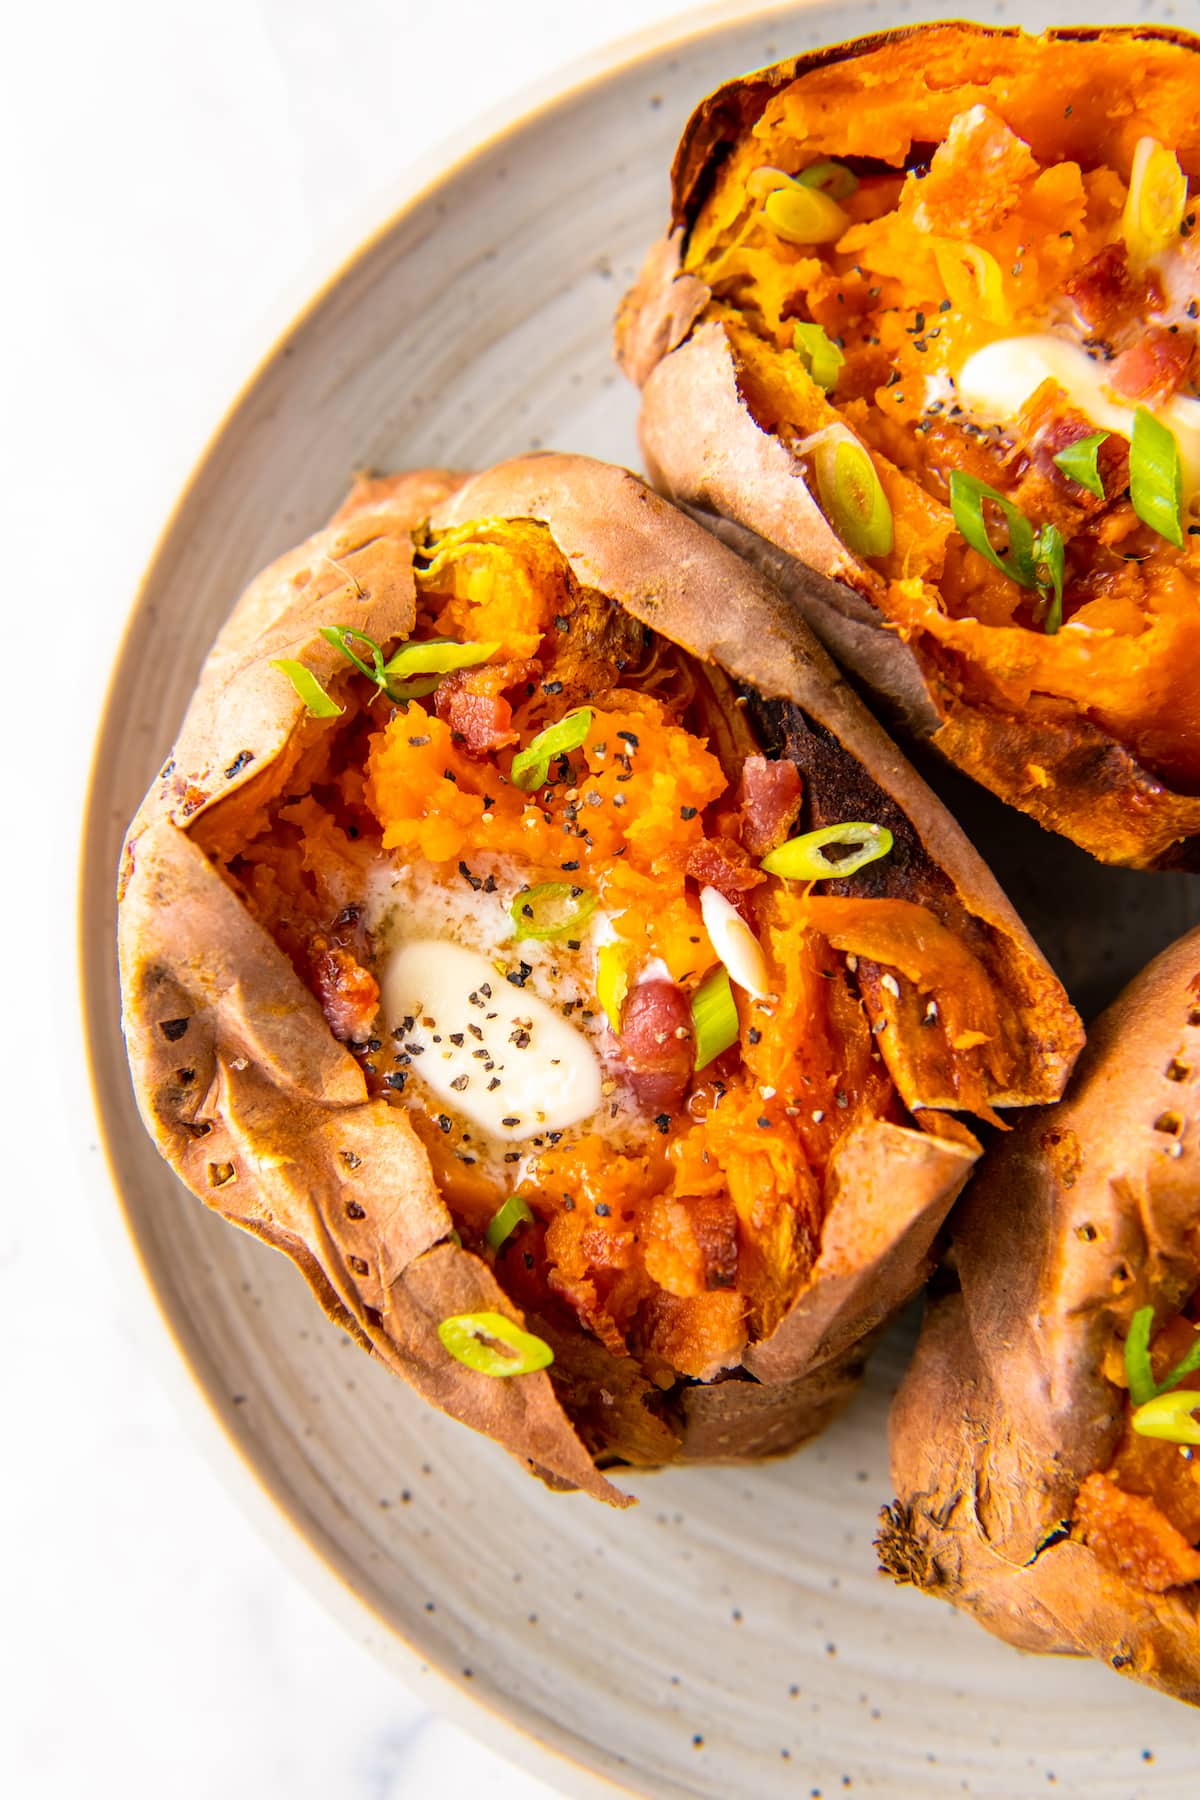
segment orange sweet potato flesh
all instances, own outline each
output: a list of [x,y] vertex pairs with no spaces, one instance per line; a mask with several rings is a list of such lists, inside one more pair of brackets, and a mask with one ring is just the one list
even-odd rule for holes
[[[1104,861],[1139,866],[1200,866],[1200,711],[1190,673],[1200,653],[1200,538],[1185,533],[1180,549],[1138,520],[1129,497],[1128,442],[1115,432],[1099,452],[1102,500],[1058,469],[1052,455],[1095,429],[1052,381],[998,431],[973,419],[948,383],[970,353],[997,339],[1050,330],[1087,346],[1117,369],[1130,405],[1194,391],[1200,256],[1186,220],[1177,246],[1147,272],[1126,254],[1121,221],[1137,140],[1150,135],[1173,151],[1194,189],[1200,179],[1200,137],[1194,108],[1196,38],[1153,27],[1026,34],[950,23],[916,27],[796,57],[721,88],[695,110],[675,155],[671,233],[653,250],[618,319],[618,354],[643,392],[640,434],[655,484],[781,578],[817,633],[907,724],[978,781]],[[1045,631],[1045,603],[964,543],[949,508],[948,475],[956,468],[978,477],[1017,505],[1035,525],[1055,524],[1066,542],[1065,630]],[[869,452],[894,518],[894,548],[886,556],[857,556],[837,534],[817,496],[807,438],[836,421],[848,426]],[[794,245],[773,232],[754,194],[757,171],[798,172],[831,157],[859,175],[834,242]],[[795,320],[818,324],[841,348],[845,359],[828,393],[812,380],[792,346]],[[1128,96],[1119,109],[1096,101],[1110,91]]]
[[[770,583],[628,473],[574,457],[525,458],[472,478],[435,470],[359,483],[331,525],[253,581],[212,650],[174,750],[129,830],[122,864],[119,918],[126,1040],[142,1116],[169,1162],[206,1204],[293,1257],[331,1317],[434,1404],[501,1443],[547,1480],[619,1504],[603,1466],[777,1454],[819,1430],[851,1393],[876,1328],[924,1279],[940,1224],[979,1152],[969,1129],[939,1112],[1051,1101],[1065,1084],[1081,1032],[1060,988],[965,837],[894,750]],[[691,982],[702,932],[689,857],[730,806],[730,772],[765,744],[796,761],[808,819],[879,818],[896,837],[890,858],[813,896],[768,880],[732,838],[731,862],[775,977],[779,1000],[741,1041],[639,1151],[614,1155],[585,1134],[544,1149],[521,1184],[535,1221],[497,1253],[484,1234],[503,1192],[459,1148],[462,1135],[387,1081],[393,1049],[353,1029],[373,1012],[381,970],[356,915],[369,873],[388,857],[452,873],[493,846],[539,880],[562,869],[564,844],[623,932]],[[349,621],[390,650],[415,633],[497,645],[475,686],[414,699],[406,712],[380,703],[320,631]],[[435,1329],[451,1313],[496,1310],[545,1338],[555,1353],[549,1371],[495,1380],[451,1358]],[[585,699],[594,709],[573,782],[526,795],[508,781],[514,746]],[[337,719],[312,718],[273,659],[300,659],[344,709]]]
[[1200,1705],[1200,1462],[1189,1447],[1144,1437],[1132,1428],[1123,1345],[1135,1311],[1154,1306],[1153,1375],[1160,1382],[1193,1345],[1200,1276],[1196,1138],[1200,1125],[1200,931],[1193,931],[1156,959],[1095,1024],[1066,1097],[1057,1106],[1027,1117],[987,1156],[954,1223],[951,1261],[960,1286],[933,1301],[891,1417],[892,1472],[897,1499],[883,1516],[879,1548],[884,1569],[972,1613],[987,1628],[1024,1648],[1093,1655],[1130,1677]]

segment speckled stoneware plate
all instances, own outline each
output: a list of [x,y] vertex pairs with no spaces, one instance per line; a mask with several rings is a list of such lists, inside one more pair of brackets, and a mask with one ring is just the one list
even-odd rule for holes
[[[418,1689],[569,1795],[630,1793],[743,1800],[834,1794],[1120,1797],[1194,1794],[1196,1716],[1090,1665],[1019,1656],[949,1610],[877,1576],[871,1545],[877,1506],[889,1497],[884,1417],[911,1335],[894,1332],[856,1405],[816,1446],[774,1467],[634,1476],[640,1507],[626,1515],[544,1490],[497,1448],[429,1411],[325,1322],[289,1263],[205,1213],[158,1160],[134,1113],[118,1028],[111,891],[122,829],[172,738],[204,651],[241,585],[267,560],[323,521],[360,465],[479,464],[544,444],[635,462],[634,400],[609,363],[610,314],[665,215],[669,157],[689,108],[722,78],[800,49],[921,16],[917,7],[868,3],[705,15],[623,51],[538,104],[419,189],[300,317],[230,413],[170,523],[139,601],[100,740],[85,859],[85,990],[99,1104],[114,1177],[144,1269],[182,1356],[249,1471],[291,1523],[272,1534],[337,1611]],[[1195,916],[1195,886],[1170,878],[1102,870],[962,784],[938,779],[1088,1013]],[[991,0],[975,16],[1029,24],[1160,19],[1200,25],[1196,7],[1133,0],[1010,6]]]

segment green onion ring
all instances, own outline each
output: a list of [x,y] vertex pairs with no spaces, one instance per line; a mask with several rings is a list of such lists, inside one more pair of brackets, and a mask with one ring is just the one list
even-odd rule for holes
[[818,323],[796,321],[793,325],[793,340],[794,346],[812,380],[825,391],[833,389],[846,359],[843,352]]
[[[950,477],[950,503],[956,527],[969,545],[1000,571],[1024,587],[1034,588],[1039,585],[1036,569],[1033,529],[1023,513],[1011,502],[986,483],[960,470],[954,470]],[[992,545],[984,513],[984,501],[993,503],[1003,513],[1008,529],[1009,543],[1007,556],[1001,555]]]
[[1183,475],[1178,444],[1174,434],[1143,406],[1136,410],[1130,449],[1130,493],[1134,511],[1140,520],[1177,548],[1182,548]]
[[794,179],[803,186],[815,188],[827,194],[836,201],[841,201],[849,197],[857,190],[859,183],[857,176],[844,164],[831,159],[819,159],[797,174]]
[[1171,1392],[1161,1392],[1136,1408],[1132,1416],[1133,1429],[1141,1435],[1181,1444],[1200,1445],[1200,1421],[1195,1415],[1200,1406],[1200,1390],[1182,1389]]
[[693,994],[691,1004],[695,1045],[695,1069],[700,1070],[735,1043],[739,1033],[739,1020],[727,969],[721,966],[708,975]]
[[[505,1378],[533,1372],[546,1367],[553,1361],[553,1352],[543,1339],[524,1331],[505,1315],[490,1310],[449,1316],[437,1326],[439,1340],[452,1357],[472,1370],[490,1377]],[[495,1343],[507,1346],[514,1353],[508,1356],[495,1347]]]
[[[558,882],[540,884],[520,890],[511,903],[510,913],[514,923],[516,940],[532,939],[542,941],[553,940],[568,936],[587,921],[598,903],[597,893],[585,887]],[[561,905],[568,901],[575,903],[566,916],[560,916]]]
[[[894,842],[893,835],[884,825],[868,822],[846,822],[803,834],[786,841],[762,860],[760,867],[768,873],[785,879],[808,881],[846,878],[891,852]],[[859,845],[858,849],[839,860],[833,860],[823,855],[824,847],[830,844]]]
[[526,748],[514,756],[511,769],[511,777],[515,785],[528,792],[540,787],[547,779],[550,763],[558,757],[582,745],[591,726],[593,714],[591,708],[583,707],[573,711],[555,724],[538,733]]
[[514,1194],[505,1201],[493,1216],[486,1229],[486,1240],[494,1251],[498,1251],[511,1234],[523,1223],[532,1222],[534,1215],[524,1199]]
[[1097,459],[1099,448],[1111,436],[1108,432],[1100,431],[1078,440],[1053,456],[1052,460],[1059,469],[1098,498],[1105,499],[1105,492],[1103,480],[1099,472]]
[[329,696],[314,673],[302,663],[293,659],[275,659],[270,662],[271,667],[279,670],[286,675],[310,716],[318,718],[328,718],[342,715],[344,709]]

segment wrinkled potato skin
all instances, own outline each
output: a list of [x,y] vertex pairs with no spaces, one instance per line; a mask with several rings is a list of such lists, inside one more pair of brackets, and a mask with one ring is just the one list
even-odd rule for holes
[[[184,1183],[209,1206],[293,1258],[331,1318],[435,1405],[501,1443],[551,1484],[625,1503],[596,1467],[544,1373],[494,1381],[449,1358],[436,1336],[437,1321],[457,1311],[496,1310],[523,1322],[482,1259],[448,1241],[452,1223],[405,1109],[368,1097],[359,1064],[333,1037],[313,995],[214,868],[209,855],[242,837],[256,814],[278,792],[331,722],[311,719],[270,658],[300,658],[336,694],[355,678],[318,628],[343,621],[351,598],[361,627],[380,641],[404,637],[414,620],[413,530],[430,518],[438,528],[480,517],[543,518],[582,582],[618,599],[636,617],[771,694],[789,696],[829,728],[900,806],[969,909],[993,931],[1006,978],[1036,1051],[1027,1088],[1008,1103],[1055,1098],[1079,1047],[1078,1023],[1057,983],[977,854],[843,683],[773,587],[629,473],[575,457],[525,458],[470,478],[446,470],[359,481],[329,527],[264,571],[244,593],[208,658],[175,748],[129,830],[120,867],[119,933],[125,1033],[136,1095],[147,1128]],[[843,1140],[824,1245],[812,1281],[772,1339],[754,1346],[740,1375],[686,1395],[680,1403],[680,1457],[736,1460],[786,1451],[821,1428],[850,1395],[865,1355],[864,1339],[926,1279],[933,1241],[979,1150],[969,1133],[938,1135],[878,1121]]]
[[1197,1140],[1200,1123],[1200,929],[1158,957],[1096,1023],[1065,1100],[1024,1120],[985,1160],[954,1220],[952,1259],[962,1290],[933,1301],[891,1417],[892,1472],[897,1501],[884,1515],[879,1548],[885,1570],[969,1611],[989,1630],[1023,1648],[1092,1655],[1133,1678],[1200,1705],[1200,1591],[1196,1584],[1151,1594],[1102,1563],[1084,1543],[1058,1534],[1071,1519],[1080,1483],[1110,1462],[1123,1426],[1127,1394],[1101,1372],[1119,1366],[1128,1322],[1139,1307],[1155,1303],[1160,1321],[1178,1310],[1200,1277]]
[[[1174,789],[1081,712],[1065,718],[1017,716],[965,701],[935,658],[905,642],[877,604],[878,577],[851,553],[827,524],[789,448],[753,415],[741,364],[721,320],[704,317],[710,290],[681,264],[687,235],[728,148],[751,131],[773,94],[810,72],[875,55],[910,60],[915,78],[925,56],[937,58],[939,83],[957,63],[965,83],[979,58],[1022,37],[1018,30],[961,23],[907,27],[807,53],[722,86],[696,108],[681,138],[672,167],[672,220],[617,312],[616,357],[642,393],[639,429],[646,469],[658,489],[772,575],[829,651],[873,690],[893,718],[997,795],[1106,862],[1136,867],[1200,869],[1200,797]],[[1199,41],[1188,32],[1148,26],[1116,29],[1072,28],[1046,32],[1040,42],[1123,40],[1134,57],[1143,44],[1197,50]]]

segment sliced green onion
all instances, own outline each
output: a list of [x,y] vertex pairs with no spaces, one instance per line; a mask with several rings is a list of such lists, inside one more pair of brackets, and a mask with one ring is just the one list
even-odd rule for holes
[[494,1251],[498,1251],[511,1234],[523,1223],[532,1222],[534,1215],[525,1201],[518,1195],[512,1195],[502,1205],[493,1216],[486,1229],[486,1240]]
[[766,195],[763,204],[764,215],[775,233],[787,242],[803,246],[835,241],[842,236],[849,224],[849,217],[832,198],[817,187],[790,180],[786,186],[779,186]]
[[511,904],[510,913],[516,928],[516,939],[552,940],[569,935],[586,922],[596,907],[599,899],[595,892],[584,887],[560,882],[552,882],[521,889]]
[[1200,1333],[1198,1333],[1192,1347],[1182,1359],[1173,1367],[1159,1387],[1159,1392],[1170,1390],[1186,1377],[1200,1367]]
[[695,1069],[700,1070],[734,1044],[738,1040],[739,1026],[738,1015],[727,970],[722,966],[707,976],[693,994],[691,1005],[695,1046]]
[[1053,462],[1063,472],[1097,497],[1103,499],[1105,495],[1104,483],[1098,469],[1097,456],[1099,448],[1111,435],[1107,432],[1100,431],[1078,440],[1053,456]]
[[793,328],[794,346],[813,381],[827,392],[835,386],[839,373],[846,360],[843,352],[818,323],[795,322]]
[[[382,690],[386,691],[382,647],[370,636],[356,629],[345,626],[321,627],[321,635],[336,648],[363,674]],[[353,642],[359,642],[367,646],[371,653],[373,666],[368,667],[351,647]]]
[[[451,1316],[441,1321],[437,1329],[441,1344],[455,1359],[477,1372],[492,1377],[509,1377],[533,1372],[549,1365],[553,1360],[553,1352],[544,1340],[519,1328],[506,1316],[496,1312],[485,1311]],[[505,1354],[496,1344],[507,1346],[512,1354]]]
[[623,943],[611,942],[601,945],[598,951],[596,985],[597,997],[615,1035],[620,1033],[623,1009],[630,983],[631,948]]
[[1144,1306],[1132,1315],[1124,1349],[1125,1367],[1129,1392],[1135,1407],[1142,1406],[1158,1392],[1153,1376],[1149,1348],[1154,1318],[1153,1306]]
[[1135,149],[1126,204],[1122,219],[1122,232],[1132,264],[1141,265],[1164,252],[1177,240],[1187,206],[1187,179],[1175,154],[1148,135],[1140,139]]
[[795,180],[803,186],[820,190],[836,201],[844,200],[854,193],[859,185],[858,179],[845,164],[829,159],[822,159],[815,162],[796,175]]
[[463,1249],[463,1240],[457,1228],[452,1228],[448,1235],[449,1240],[456,1248]]
[[[894,841],[892,832],[880,824],[865,822],[846,822],[806,833],[790,839],[766,856],[760,865],[766,872],[787,879],[808,881],[845,878],[892,851]],[[830,859],[824,853],[824,847],[830,844],[858,845],[841,859]]]
[[1048,601],[1043,620],[1043,627],[1047,635],[1056,635],[1062,624],[1062,604],[1065,573],[1065,547],[1061,532],[1053,523],[1047,523],[1039,531],[1034,542],[1035,570],[1040,588],[1044,591],[1048,588],[1053,589],[1053,598]]
[[847,427],[839,424],[824,428],[797,445],[798,454],[813,454],[820,502],[832,527],[852,551],[867,558],[889,555],[895,541],[892,511],[869,455]]
[[533,791],[547,780],[550,763],[561,755],[579,747],[584,741],[592,721],[592,709],[584,707],[567,714],[562,720],[538,733],[526,748],[513,757],[511,776],[514,783],[524,791]]
[[1183,477],[1178,445],[1173,433],[1143,406],[1136,410],[1130,450],[1130,486],[1133,508],[1139,519],[1177,548],[1182,548]]
[[340,716],[345,710],[329,696],[316,676],[302,663],[293,659],[276,659],[271,661],[270,666],[279,670],[287,676],[310,716],[320,718]]
[[[1034,532],[1029,522],[1017,507],[985,482],[960,470],[954,470],[950,478],[950,503],[956,527],[968,544],[999,570],[1024,587],[1038,587],[1034,550]],[[984,502],[992,502],[1003,513],[1008,529],[1008,555],[1001,555],[992,545],[984,513]]]
[[444,675],[455,670],[484,663],[501,647],[498,641],[479,643],[461,643],[451,639],[440,638],[406,643],[384,664],[383,673],[388,679],[389,691],[394,698],[417,698],[434,691]]
[[1160,1393],[1136,1408],[1131,1419],[1134,1430],[1141,1435],[1181,1444],[1200,1445],[1200,1422],[1195,1415],[1200,1406],[1200,1392],[1190,1389],[1164,1393]]

